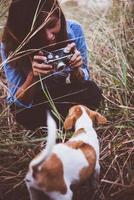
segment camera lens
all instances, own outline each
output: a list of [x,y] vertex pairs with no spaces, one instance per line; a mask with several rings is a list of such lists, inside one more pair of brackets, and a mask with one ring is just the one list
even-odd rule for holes
[[58,62],[57,67],[57,71],[59,71],[63,70],[66,65],[63,61],[59,61],[61,62]]

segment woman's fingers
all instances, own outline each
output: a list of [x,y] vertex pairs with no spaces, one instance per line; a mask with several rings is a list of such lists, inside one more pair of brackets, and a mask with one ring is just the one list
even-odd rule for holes
[[35,61],[37,61],[41,63],[41,62],[45,62],[46,61],[46,57],[42,55],[35,55],[33,59]]
[[73,41],[73,43],[68,44],[66,48],[68,52],[69,51],[70,52],[75,50],[76,49],[76,45]]
[[81,59],[81,55],[79,51],[77,50],[76,49],[73,55],[70,60],[70,62],[73,62],[78,59],[78,60]]
[[82,63],[83,63],[82,58],[80,53],[76,48],[75,52],[70,61],[70,65],[73,67],[81,67]]
[[47,75],[47,74],[51,73],[51,70],[45,70],[37,69],[33,69],[33,72],[35,76],[39,75],[39,74],[43,75]]
[[53,67],[50,65],[49,65],[42,63],[41,64],[35,61],[33,61],[32,66],[33,72],[35,76],[40,75],[38,74],[47,75],[49,73],[51,73],[53,71]]
[[[45,63],[47,59],[43,54],[42,52],[39,52],[38,55],[36,55],[34,56],[32,66],[34,75],[41,74],[46,75],[53,72],[53,68],[52,65],[47,64]],[[81,67],[81,66],[83,62],[80,51],[79,52],[76,48],[76,44],[74,42],[69,44],[68,43],[67,47],[66,47],[69,52],[73,51],[71,52],[73,52],[73,56],[71,58],[69,63],[71,67],[76,68]]]
[[32,68],[40,69],[44,70],[42,69],[46,70],[50,70],[53,69],[52,65],[47,64],[43,63],[39,63],[35,61],[33,61],[32,66]]
[[80,61],[76,61],[76,62],[71,64],[72,67],[73,65],[73,68],[77,68],[82,66],[83,63],[81,59]]
[[33,68],[33,74],[36,76],[40,74],[42,75],[46,75],[51,73],[52,71],[52,69],[47,69],[49,68],[45,69],[43,69],[39,68],[41,69],[37,68]]
[[46,58],[43,53],[43,52],[40,51],[37,55],[34,55],[32,65],[33,72],[35,76],[40,75],[38,74],[46,75],[52,72],[53,70],[53,69],[52,65],[50,65],[46,63],[44,62],[46,62]]
[[39,51],[38,54],[43,56],[45,54],[41,51]]
[[69,52],[73,51],[71,52],[73,52],[73,56],[71,57],[70,62],[69,62],[72,67],[81,67],[82,63],[83,63],[80,51],[77,50],[76,45],[73,41],[72,43],[68,44],[67,47],[66,47]]

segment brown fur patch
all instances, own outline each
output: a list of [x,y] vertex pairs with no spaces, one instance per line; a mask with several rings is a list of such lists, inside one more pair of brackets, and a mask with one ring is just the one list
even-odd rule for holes
[[85,106],[82,105],[82,106],[86,111],[88,115],[92,120],[94,123],[95,121],[99,124],[103,124],[107,123],[107,119],[103,116],[97,112],[90,109]]
[[70,129],[74,126],[77,119],[81,116],[82,112],[81,107],[79,106],[82,106],[85,110],[90,118],[91,118],[93,122],[97,121],[98,124],[105,124],[107,121],[107,119],[103,116],[97,112],[95,111],[90,110],[90,109],[83,105],[75,105],[77,106],[74,106],[69,109],[69,113],[65,120],[64,125],[65,130],[69,130]]
[[77,106],[74,106],[69,109],[69,113],[65,120],[64,125],[64,129],[67,130],[71,129],[75,124],[76,120],[82,115],[82,111],[79,105],[75,105]]
[[83,141],[67,141],[65,144],[70,147],[74,149],[80,149],[81,146],[82,148],[83,143],[84,145]]
[[83,128],[81,128],[76,131],[74,133],[73,137],[74,137],[81,134],[82,133],[86,133],[85,129]]
[[85,144],[81,149],[83,152],[89,164],[89,166],[83,168],[80,172],[80,177],[81,181],[83,181],[92,175],[94,171],[96,162],[96,153],[94,149],[91,145]]
[[83,153],[89,164],[89,166],[83,168],[80,172],[80,180],[83,181],[86,179],[88,178],[86,177],[90,177],[90,176],[94,171],[95,166],[96,162],[96,153],[94,149],[91,145],[87,144],[82,141],[70,141],[66,142],[67,145],[72,148],[76,149],[80,149]]
[[63,171],[63,167],[62,163],[58,157],[57,158],[56,154],[52,154],[49,159],[43,162],[39,167],[35,175],[35,179],[40,188],[44,189],[46,192],[57,191],[62,192],[60,193],[65,194],[67,192],[67,188],[65,182],[64,183]]

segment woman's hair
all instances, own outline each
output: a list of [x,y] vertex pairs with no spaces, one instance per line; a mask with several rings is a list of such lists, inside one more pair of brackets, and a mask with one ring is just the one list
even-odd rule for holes
[[[20,51],[23,51],[31,49],[38,49],[45,45],[40,36],[40,33],[42,29],[38,30],[41,26],[43,22],[44,23],[44,27],[45,29],[45,24],[44,22],[47,17],[53,15],[57,17],[60,17],[61,21],[61,30],[59,34],[60,38],[59,45],[57,43],[57,48],[60,48],[66,44],[63,42],[67,40],[67,36],[66,23],[65,17],[61,9],[57,0],[12,0],[12,3],[10,4],[7,21],[3,32],[2,41],[5,45],[5,51],[7,55],[7,56],[13,51],[20,45],[21,45],[21,47]],[[23,60],[21,59],[17,60],[21,62]],[[22,58],[25,59],[26,56]],[[20,66],[16,66],[17,68]]]

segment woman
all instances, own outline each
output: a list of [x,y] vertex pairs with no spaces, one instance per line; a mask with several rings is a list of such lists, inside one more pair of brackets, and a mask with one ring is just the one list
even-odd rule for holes
[[[101,91],[93,81],[89,80],[89,70],[87,62],[87,48],[82,28],[80,24],[71,20],[66,20],[64,15],[57,1],[58,0],[12,0],[9,10],[7,22],[4,29],[1,46],[1,52],[5,74],[8,81],[9,92],[8,101],[11,107],[11,110],[18,122],[28,129],[34,129],[41,126],[45,126],[46,122],[46,111],[49,110],[53,111],[55,115],[65,117],[69,108],[73,104],[83,104],[93,109],[98,108],[101,98]],[[71,53],[71,58],[62,70],[58,71],[54,66],[53,63],[47,63],[48,59],[45,52],[50,52],[62,48],[66,48],[67,51]]]

